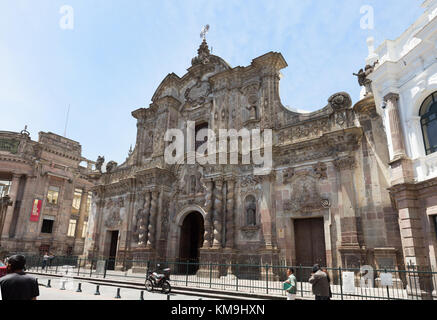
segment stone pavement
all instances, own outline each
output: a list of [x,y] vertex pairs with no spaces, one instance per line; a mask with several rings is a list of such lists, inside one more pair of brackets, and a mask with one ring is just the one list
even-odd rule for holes
[[[100,285],[99,289],[100,295],[93,295],[96,291],[96,285],[92,283],[85,281],[73,279],[66,279],[65,290],[61,290],[61,278],[56,278],[48,276],[37,275],[39,284],[40,294],[37,300],[140,300],[140,293],[142,290],[137,289],[123,288],[120,289],[120,293],[121,299],[116,299],[117,290],[117,286],[110,286]],[[197,300],[201,298],[203,300],[218,300],[216,299],[204,297],[170,293],[170,300]],[[144,300],[167,300],[167,295],[163,294],[157,291],[150,293],[144,290],[143,293]],[[76,292],[79,282],[82,284],[82,292],[80,293]],[[46,287],[49,278],[51,281],[51,288]]]
[[[286,299],[286,295],[282,288],[282,281],[269,281],[268,284],[263,280],[237,279],[234,275],[218,278],[213,278],[210,285],[210,279],[198,277],[197,275],[171,275],[171,283],[174,288],[187,289],[195,289],[208,290],[216,292],[237,294],[238,295],[245,294],[249,297],[265,299]],[[387,288],[361,288],[357,286],[353,295],[343,295],[343,300],[374,300],[387,299],[389,295],[391,299],[409,299],[406,290],[399,285],[399,282],[395,282],[395,286],[391,288],[387,293]],[[145,277],[143,274],[133,273],[130,271],[116,271],[108,270],[104,279],[102,274],[96,274],[95,270],[92,271],[85,268],[68,267],[68,273],[76,277],[79,270],[79,276],[88,278],[99,279],[118,281],[135,284],[144,284]],[[311,289],[311,284],[307,282],[298,282],[298,299],[304,299],[313,300],[314,296]],[[331,285],[331,289],[334,295],[332,300],[341,299],[341,287],[338,285]],[[46,274],[64,274],[66,269],[62,267],[58,267],[57,272],[55,266],[45,272]],[[28,270],[36,273],[36,268]],[[235,289],[238,282],[238,291]]]

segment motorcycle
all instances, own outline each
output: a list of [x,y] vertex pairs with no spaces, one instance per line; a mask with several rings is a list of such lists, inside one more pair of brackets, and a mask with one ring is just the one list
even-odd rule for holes
[[158,264],[158,270],[152,272],[148,271],[146,277],[145,286],[147,291],[149,292],[153,291],[155,287],[160,288],[164,294],[168,294],[171,290],[171,286],[169,282],[170,278],[170,273],[171,269],[170,268],[166,268],[162,270],[162,273],[158,273],[160,267]]

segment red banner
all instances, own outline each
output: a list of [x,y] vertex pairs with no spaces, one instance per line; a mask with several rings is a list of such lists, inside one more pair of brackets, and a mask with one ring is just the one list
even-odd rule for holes
[[36,199],[35,199],[33,204],[32,211],[30,218],[30,221],[36,222],[39,220],[42,204],[42,200]]

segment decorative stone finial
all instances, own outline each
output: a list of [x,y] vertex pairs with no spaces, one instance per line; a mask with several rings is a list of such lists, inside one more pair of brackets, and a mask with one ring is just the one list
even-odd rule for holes
[[198,50],[198,55],[192,59],[192,64],[193,66],[199,64],[207,64],[209,61],[210,51],[208,47],[208,45],[206,41],[206,34],[209,30],[209,25],[206,25],[202,30],[200,35],[203,40]]
[[30,136],[30,134],[27,130],[27,126],[28,127],[26,124],[24,129],[25,130],[23,130],[19,133],[22,133],[20,134],[27,138],[31,137]]

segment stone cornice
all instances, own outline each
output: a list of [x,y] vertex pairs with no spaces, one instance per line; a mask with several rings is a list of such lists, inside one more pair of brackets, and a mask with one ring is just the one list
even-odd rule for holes
[[431,179],[419,182],[413,183],[404,183],[395,185],[388,188],[389,191],[393,193],[397,193],[401,192],[406,191],[416,192],[424,189],[429,188],[436,186],[437,186],[437,177]]

